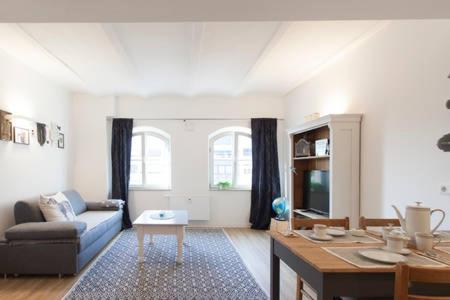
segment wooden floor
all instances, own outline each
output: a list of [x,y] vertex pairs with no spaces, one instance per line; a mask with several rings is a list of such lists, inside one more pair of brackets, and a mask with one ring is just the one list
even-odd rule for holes
[[[66,276],[60,279],[56,276],[20,276],[16,278],[12,277],[5,279],[0,279],[0,299],[6,299],[10,300],[21,299],[25,299],[29,300],[36,299],[44,299],[48,300],[55,299],[61,299],[77,280],[79,276]],[[247,267],[254,276],[259,285],[268,293],[270,288],[269,275],[270,264],[269,259],[269,236],[263,231],[258,231],[247,229],[225,229],[226,232],[241,256]],[[281,271],[281,298],[290,300],[295,298],[295,273],[286,266],[282,264]]]

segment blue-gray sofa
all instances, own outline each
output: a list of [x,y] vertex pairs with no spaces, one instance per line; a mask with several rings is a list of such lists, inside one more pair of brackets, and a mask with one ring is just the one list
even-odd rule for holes
[[0,242],[0,274],[49,274],[76,274],[122,230],[122,206],[109,206],[101,202],[86,202],[78,192],[72,190],[63,192],[70,202],[76,215],[76,220],[72,222],[46,222],[39,208],[38,200],[24,201],[19,201],[15,204],[14,211],[16,225],[5,231],[5,240]]

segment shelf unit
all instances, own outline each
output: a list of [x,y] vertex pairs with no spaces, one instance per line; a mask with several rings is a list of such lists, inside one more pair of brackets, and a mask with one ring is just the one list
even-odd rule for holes
[[[299,211],[303,208],[303,172],[311,170],[324,170],[329,171],[330,197],[330,218],[338,218],[349,217],[351,226],[356,226],[360,215],[360,206],[359,202],[360,186],[360,127],[362,115],[358,114],[342,114],[340,115],[328,115],[312,121],[303,124],[288,131],[290,147],[289,148],[289,155],[291,163],[291,172],[287,175],[289,187],[288,191],[289,195],[291,210],[291,218],[298,217],[309,217],[304,213],[300,214]],[[295,143],[303,137],[306,137],[312,144],[316,140],[325,138],[329,139],[330,147],[330,154],[323,156],[294,157],[295,149]]]
[[298,157],[293,157],[293,160],[303,160],[320,159],[329,159],[330,157],[330,155],[324,155],[320,156],[314,156]]

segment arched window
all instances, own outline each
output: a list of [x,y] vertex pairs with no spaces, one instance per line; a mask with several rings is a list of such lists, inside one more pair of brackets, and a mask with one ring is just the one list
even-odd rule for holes
[[171,189],[171,147],[170,136],[161,130],[151,127],[135,127],[133,131],[131,163],[130,186],[135,189]]
[[250,189],[252,178],[252,150],[251,133],[250,129],[242,127],[228,127],[217,131],[209,136],[210,158],[210,188],[217,189]]

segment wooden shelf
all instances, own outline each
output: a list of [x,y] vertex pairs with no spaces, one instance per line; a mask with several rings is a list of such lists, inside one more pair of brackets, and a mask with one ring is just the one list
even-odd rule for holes
[[308,211],[304,211],[301,209],[295,209],[293,210],[294,214],[296,214],[301,215],[311,219],[328,219],[328,216],[319,214],[312,212]]
[[[353,114],[343,114],[341,115],[329,115],[303,124],[297,127],[288,130],[290,142],[289,147],[289,157],[293,171],[289,179],[289,194],[291,209],[291,217],[326,218],[326,216],[319,215],[303,210],[306,208],[304,204],[305,173],[312,170],[328,171],[329,181],[329,218],[343,218],[348,216],[352,227],[356,227],[358,223],[360,206],[359,207],[360,145],[360,131],[361,115]],[[295,157],[295,146],[301,139],[306,139],[312,146],[310,150],[311,156],[301,157]],[[328,139],[330,154],[317,156],[314,148],[315,142],[324,139]]]
[[330,158],[330,155],[323,155],[319,156],[314,156],[298,157],[293,157],[293,160],[303,160],[320,159],[326,159]]

